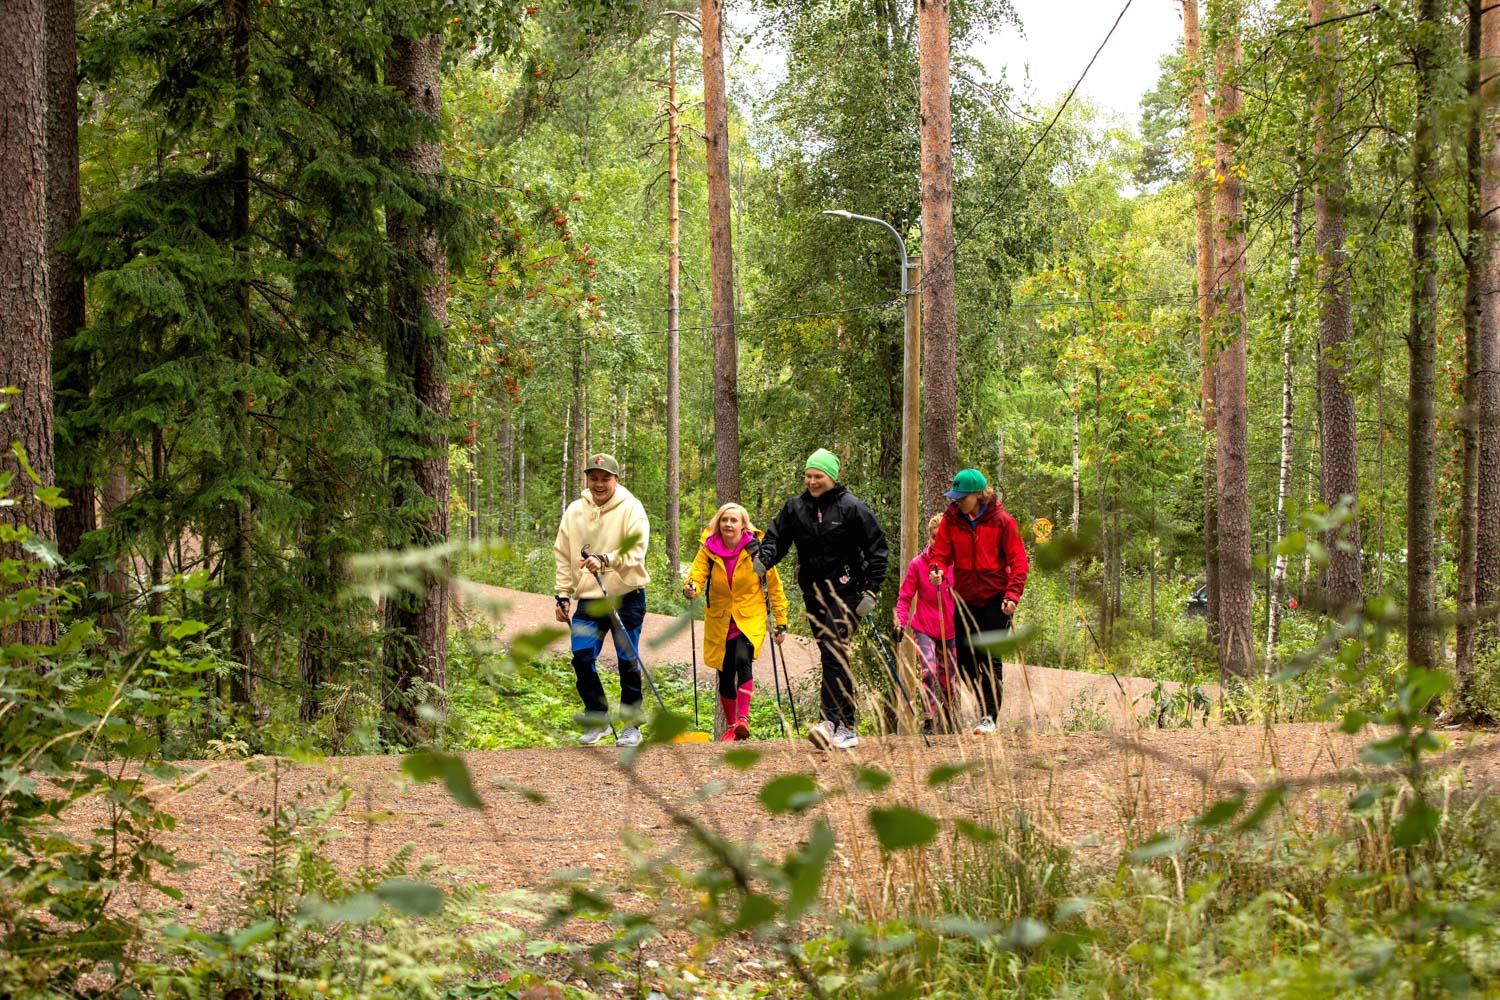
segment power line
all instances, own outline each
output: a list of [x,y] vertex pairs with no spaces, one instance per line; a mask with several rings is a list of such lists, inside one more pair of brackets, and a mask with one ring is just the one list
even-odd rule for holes
[[[1034,141],[1021,161],[1001,185],[996,197],[1004,194],[1014,182],[1063,114],[1099,56],[1107,45],[1132,4],[1134,0],[1127,0],[1110,29],[1055,113]],[[938,260],[938,266],[946,265],[956,254],[961,243],[967,242],[978,228],[978,217],[961,239],[956,239],[952,250]],[[929,268],[924,265],[922,274],[911,290],[913,294],[920,291],[928,274],[936,273],[938,267]]]

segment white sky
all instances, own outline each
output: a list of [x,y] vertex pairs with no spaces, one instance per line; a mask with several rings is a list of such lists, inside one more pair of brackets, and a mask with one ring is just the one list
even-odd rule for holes
[[[1024,98],[1050,103],[1073,86],[1124,6],[1124,0],[1012,0],[1022,28],[1010,28],[979,44],[974,54],[992,78],[1003,76]],[[1179,0],[1133,0],[1115,32],[1084,81],[1079,93],[1104,109],[1120,113],[1132,123],[1138,123],[1140,97],[1156,84],[1160,57],[1172,51],[1182,33]]]
[[[1004,78],[1024,100],[1050,104],[1073,86],[1124,6],[1125,0],[1011,0],[1022,26],[1010,27],[981,42],[973,53],[990,79]],[[1181,34],[1180,0],[1133,0],[1115,32],[1085,80],[1079,93],[1106,111],[1120,114],[1132,125],[1138,125],[1140,97],[1156,84],[1160,57],[1173,50]],[[731,85],[760,96],[767,92],[785,72],[784,56],[771,39],[759,35],[731,72]],[[729,9],[741,30],[751,28],[754,21],[741,5]]]

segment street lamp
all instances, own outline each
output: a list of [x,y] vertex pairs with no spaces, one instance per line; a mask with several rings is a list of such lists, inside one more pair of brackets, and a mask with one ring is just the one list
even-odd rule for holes
[[921,547],[919,484],[920,384],[921,323],[919,290],[909,275],[920,270],[920,256],[909,258],[902,235],[890,224],[880,219],[840,210],[825,210],[822,214],[878,225],[889,231],[896,241],[901,269],[901,290],[905,311],[901,472],[900,547],[899,573],[903,573]]

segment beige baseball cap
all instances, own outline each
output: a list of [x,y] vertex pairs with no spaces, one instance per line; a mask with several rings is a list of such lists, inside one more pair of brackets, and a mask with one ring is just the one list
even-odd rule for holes
[[618,462],[613,456],[606,453],[594,453],[589,458],[584,471],[586,472],[598,470],[607,472],[617,477],[620,475],[620,467]]

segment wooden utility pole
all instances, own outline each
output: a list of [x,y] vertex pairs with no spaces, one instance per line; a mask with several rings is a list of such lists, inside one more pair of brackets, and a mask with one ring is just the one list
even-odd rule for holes
[[722,34],[722,0],[701,0],[701,14],[710,254],[710,291],[713,344],[714,389],[713,398],[717,502],[741,501],[737,377],[737,342],[734,323],[734,284],[728,151],[728,116]]
[[1232,131],[1243,102],[1236,78],[1240,60],[1240,0],[1222,0],[1212,6],[1216,94],[1215,193],[1219,229],[1217,275],[1217,328],[1219,342],[1225,344],[1217,360],[1216,394],[1217,525],[1220,583],[1220,675],[1224,679],[1249,679],[1254,666],[1253,627],[1253,565],[1248,488],[1248,367],[1244,277],[1246,244],[1245,223],[1238,141]]
[[1220,599],[1218,521],[1216,497],[1215,430],[1216,361],[1213,340],[1216,303],[1213,203],[1210,151],[1198,0],[1182,0],[1185,66],[1189,79],[1188,96],[1195,212],[1196,259],[1201,365],[1201,406],[1206,445],[1203,457],[1205,579],[1208,595],[1207,626],[1210,643],[1217,648]]
[[956,434],[957,400],[955,257],[951,136],[950,45],[949,0],[917,0],[921,158],[922,252],[928,268],[921,281],[923,304],[923,393],[922,422],[923,500],[935,509],[943,506],[943,496],[960,464]]
[[666,108],[668,123],[668,196],[669,234],[667,336],[666,498],[667,502],[666,547],[673,583],[680,578],[680,342],[679,335],[680,313],[680,235],[678,142],[679,138],[677,91],[677,43],[675,29],[669,43],[669,73]]

